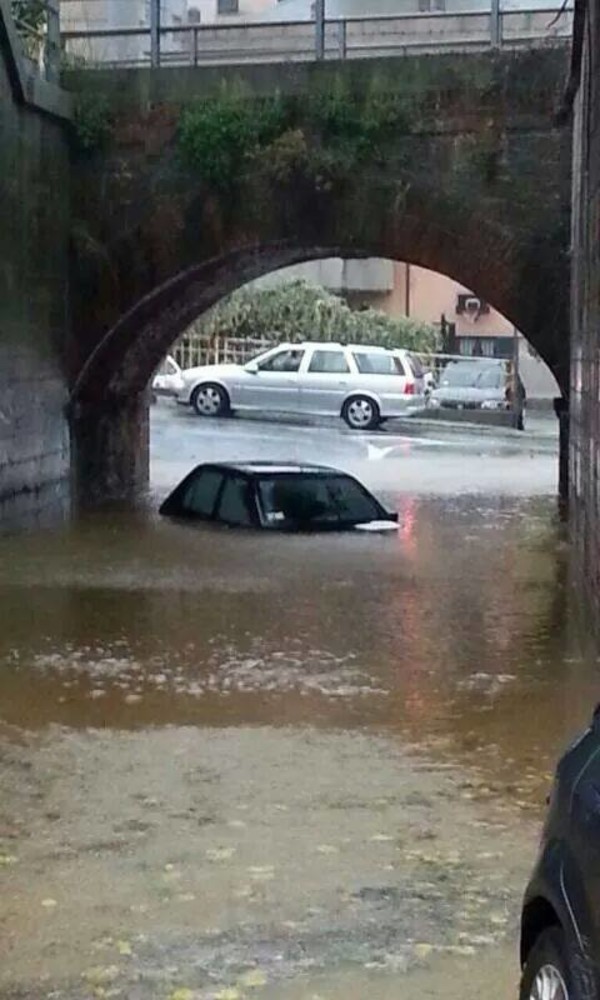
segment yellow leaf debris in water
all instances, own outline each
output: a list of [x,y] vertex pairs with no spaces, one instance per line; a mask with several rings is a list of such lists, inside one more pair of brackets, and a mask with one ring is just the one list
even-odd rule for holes
[[472,956],[476,954],[476,949],[471,945],[450,945],[444,947],[444,950],[452,954],[462,956]]
[[214,995],[214,1000],[241,1000],[242,995],[237,989],[233,987],[223,989]]
[[267,978],[264,972],[260,969],[253,969],[243,974],[239,980],[240,985],[246,988],[259,988],[267,984]]
[[100,985],[104,983],[112,982],[119,974],[119,968],[115,965],[109,966],[95,966],[85,971],[82,975],[86,981],[93,985]]
[[275,870],[273,866],[251,866],[248,870],[252,878],[256,880],[269,880],[275,878]]
[[370,837],[370,841],[376,843],[383,843],[392,842],[394,839],[394,837],[390,835],[381,833],[376,833]]
[[18,860],[17,856],[8,854],[0,854],[0,867],[16,864]]
[[177,989],[170,994],[169,1000],[194,1000],[194,992],[188,988],[183,987]]
[[41,901],[41,905],[45,908],[50,909],[55,907],[58,905],[56,900],[51,898],[46,898]]
[[234,890],[233,893],[234,897],[237,898],[243,899],[251,897],[255,889],[249,885],[245,885],[247,886],[242,886]]
[[221,861],[228,860],[233,857],[237,850],[233,847],[223,847],[219,848],[207,849],[206,854],[207,858],[212,861]]
[[433,949],[432,945],[428,943],[417,943],[414,947],[414,952],[417,957],[421,959],[425,958],[430,955]]
[[116,947],[120,955],[125,956],[132,956],[132,949],[131,945],[128,941],[124,940],[118,940],[116,943]]

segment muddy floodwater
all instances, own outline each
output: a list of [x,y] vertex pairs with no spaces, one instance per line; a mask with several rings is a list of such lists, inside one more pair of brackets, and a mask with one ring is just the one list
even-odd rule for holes
[[401,515],[398,536],[278,537],[171,523],[154,514],[155,501],[192,463],[221,450],[225,457],[286,457],[293,429],[223,425],[211,431],[164,409],[154,417],[154,493],[145,511],[103,511],[51,530],[0,539],[0,995],[3,1000],[86,1000],[97,997],[151,1000],[390,1000],[514,998],[518,967],[515,947],[520,899],[533,856],[555,759],[598,701],[600,665],[569,605],[566,543],[553,494],[556,457],[551,435],[507,440],[387,435],[363,442],[329,429],[294,436],[293,457],[316,457],[356,470]]

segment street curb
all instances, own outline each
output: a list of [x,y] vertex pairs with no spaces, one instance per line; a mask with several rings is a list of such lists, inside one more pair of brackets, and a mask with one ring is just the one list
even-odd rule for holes
[[475,423],[443,421],[418,417],[411,417],[405,419],[390,421],[388,425],[390,431],[397,432],[399,424],[404,433],[409,433],[410,429],[423,430],[440,435],[446,433],[450,436],[468,434],[474,436],[501,437],[513,440],[517,443],[538,445],[542,442],[558,446],[558,429],[556,435],[548,434],[536,434],[530,431],[521,431],[508,427],[487,425]]

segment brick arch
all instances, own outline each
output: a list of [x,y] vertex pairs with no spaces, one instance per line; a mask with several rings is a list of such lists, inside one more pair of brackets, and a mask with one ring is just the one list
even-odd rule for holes
[[[336,257],[347,259],[378,257],[409,262],[449,276],[488,302],[519,329],[552,370],[565,394],[568,390],[569,370],[565,285],[558,281],[556,262],[545,269],[532,248],[529,259],[515,259],[515,244],[510,235],[472,220],[458,233],[436,219],[403,213],[401,226],[383,234],[379,241],[343,244],[322,239],[316,244],[303,238],[272,241],[236,248],[182,270],[145,295],[108,330],[84,364],[75,381],[72,392],[72,403],[94,404],[111,399],[125,399],[144,390],[151,375],[174,342],[197,317],[245,283],[283,267],[307,261]],[[529,273],[535,282],[535,289],[527,279]],[[485,241],[476,236],[485,232]],[[545,287],[543,296],[536,289]]]
[[[552,121],[566,73],[567,52],[561,49],[523,51],[289,65],[195,69],[185,74],[164,70],[147,79],[136,74],[88,73],[85,84],[110,104],[113,127],[105,146],[78,161],[73,177],[74,230],[71,281],[72,349],[68,357],[72,382],[72,427],[76,453],[84,466],[79,480],[99,483],[93,492],[105,495],[145,481],[147,458],[145,387],[152,370],[187,325],[220,298],[255,277],[291,263],[335,255],[350,258],[373,256],[411,262],[450,276],[493,305],[524,334],[553,371],[565,395],[569,380],[568,308],[571,141]],[[244,160],[229,187],[211,184],[179,155],[178,130],[182,113],[194,98],[209,101],[231,87],[251,104],[273,94],[274,88],[294,101],[295,122],[304,137],[305,154],[286,155],[276,171],[264,156],[275,157],[275,143],[262,149],[263,158]],[[364,110],[363,95],[389,93],[403,108],[395,127],[382,131],[369,153],[345,164],[333,130],[322,127],[315,137],[311,108],[334,88]]]

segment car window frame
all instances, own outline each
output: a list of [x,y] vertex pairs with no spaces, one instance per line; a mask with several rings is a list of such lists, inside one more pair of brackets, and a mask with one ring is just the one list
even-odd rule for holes
[[[310,354],[303,372],[308,375],[343,376],[353,374],[350,364],[347,351],[343,348],[337,348],[334,346],[319,346],[311,349]],[[312,371],[310,367],[314,358],[319,353],[334,354],[342,357],[346,365],[346,370],[342,372]]]
[[[190,518],[210,522],[215,521],[215,511],[221,495],[228,470],[216,464],[210,463],[202,463],[193,469],[189,473],[170,496],[171,505],[180,508],[172,512],[166,511],[167,516],[171,516],[186,519]],[[208,472],[213,472],[221,476],[221,482],[218,487],[210,514],[182,509],[181,505],[186,491],[194,477],[198,474],[203,474]]]
[[202,468],[199,475],[203,475],[207,473],[213,472],[218,475],[221,475],[221,481],[215,494],[215,498],[213,502],[212,509],[210,514],[200,513],[192,511],[184,511],[182,516],[198,518],[207,521],[213,521],[215,517],[215,511],[224,487],[226,471],[216,466],[207,465]]
[[412,374],[412,377],[418,380],[421,380],[425,378],[425,367],[416,352],[406,351],[405,355],[396,355],[402,358],[404,366],[407,362]]
[[[357,374],[364,378],[372,378],[376,377],[387,378],[407,378],[404,362],[397,356],[387,351],[376,351],[372,349],[360,350],[360,345],[354,345],[352,352],[353,360],[356,367]],[[387,372],[365,372],[361,370],[357,360],[357,355],[360,355],[386,358],[390,363],[390,367],[394,369]]]
[[[255,477],[246,473],[239,469],[223,469],[223,481],[217,495],[214,506],[211,520],[215,523],[231,527],[250,529],[262,526],[262,521],[258,509],[256,483]],[[225,520],[219,516],[219,509],[228,480],[241,479],[245,481],[250,491],[250,524],[243,524],[239,522]]]
[[[370,520],[386,520],[390,518],[390,514],[376,496],[359,480],[350,474],[339,471],[331,474],[315,473],[307,473],[297,477],[303,480],[307,479],[322,480],[332,480],[339,479],[351,481],[368,501],[375,505],[376,517]],[[277,526],[268,522],[263,506],[260,485],[261,479],[269,479],[284,478],[290,474],[274,472],[255,476],[254,491],[255,505],[259,521],[259,526],[269,531],[281,531],[296,530],[287,526]],[[351,519],[340,519],[334,522],[315,520],[304,530],[334,531],[348,528],[362,522]]]
[[[259,374],[288,375],[298,375],[302,370],[305,360],[307,351],[301,344],[293,345],[281,346],[273,351],[269,357],[265,357],[263,362],[256,362]],[[263,368],[263,364],[269,364],[280,355],[293,353],[294,352],[302,352],[300,362],[296,370],[290,370],[286,371],[282,369]]]

